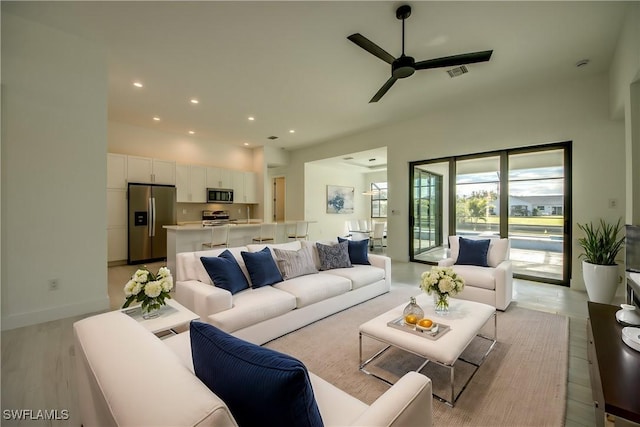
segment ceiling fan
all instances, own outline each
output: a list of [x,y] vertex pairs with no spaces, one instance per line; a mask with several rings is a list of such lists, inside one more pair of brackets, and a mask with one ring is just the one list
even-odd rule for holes
[[411,76],[417,70],[421,70],[445,67],[452,67],[467,64],[488,61],[492,54],[493,50],[482,51],[462,54],[432,59],[416,62],[414,58],[410,56],[406,56],[404,52],[405,42],[405,21],[411,14],[411,7],[408,5],[402,5],[396,11],[396,18],[402,21],[402,55],[396,58],[374,43],[365,37],[358,33],[353,34],[347,37],[351,41],[360,47],[391,65],[391,76],[378,91],[369,102],[378,102],[382,97],[393,85],[397,80]]

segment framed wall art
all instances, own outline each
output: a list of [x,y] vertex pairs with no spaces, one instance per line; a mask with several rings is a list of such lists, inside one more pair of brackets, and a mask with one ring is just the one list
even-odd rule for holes
[[325,212],[335,214],[352,214],[354,211],[354,187],[331,185],[327,185],[327,208]]

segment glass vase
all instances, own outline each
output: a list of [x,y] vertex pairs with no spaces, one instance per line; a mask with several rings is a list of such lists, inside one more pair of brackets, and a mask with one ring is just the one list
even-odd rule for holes
[[155,300],[152,302],[148,302],[150,303],[141,307],[143,319],[148,320],[146,319],[151,319],[159,317],[161,305],[157,302]]
[[416,303],[416,301],[415,297],[411,297],[410,300],[409,304],[404,308],[403,315],[406,318],[408,315],[413,314],[417,317],[417,320],[424,318],[424,312],[422,308]]
[[433,294],[435,310],[436,314],[442,316],[446,316],[449,312],[449,294],[438,294],[437,292]]

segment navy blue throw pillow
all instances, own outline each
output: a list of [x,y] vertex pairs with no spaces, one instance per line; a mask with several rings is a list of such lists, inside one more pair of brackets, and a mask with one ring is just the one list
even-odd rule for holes
[[369,239],[359,240],[352,240],[344,239],[338,236],[338,242],[348,241],[348,250],[350,261],[353,264],[370,265],[368,258]]
[[258,288],[264,286],[271,285],[283,281],[281,273],[277,266],[269,248],[267,247],[257,252],[248,252],[242,251],[241,254],[249,273],[253,288]]
[[476,240],[466,239],[462,237],[459,237],[459,251],[457,260],[455,264],[462,265],[471,265],[488,267],[487,257],[490,243],[490,240],[486,239],[480,240]]
[[232,336],[209,324],[193,320],[190,327],[191,348],[195,374],[208,388],[225,402],[239,426],[245,427],[260,426],[323,427],[323,422],[315,398],[307,369],[302,362],[292,357],[267,348],[261,347]]
[[234,294],[250,287],[239,265],[230,251],[226,250],[217,257],[200,257],[201,261],[205,269],[213,282],[215,286],[225,289]]

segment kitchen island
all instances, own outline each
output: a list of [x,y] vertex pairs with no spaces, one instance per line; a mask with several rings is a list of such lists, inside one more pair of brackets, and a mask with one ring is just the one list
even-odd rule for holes
[[[176,266],[175,262],[177,253],[186,252],[190,252],[202,250],[202,244],[211,241],[211,230],[212,226],[203,226],[197,223],[191,224],[175,225],[163,226],[167,231],[167,267],[173,272]],[[229,247],[245,246],[252,243],[252,238],[259,235],[261,220],[252,220],[248,221],[230,221],[229,238]],[[287,236],[287,228],[296,223],[288,221],[284,223],[278,223],[276,227],[276,243],[280,243],[288,241]]]

